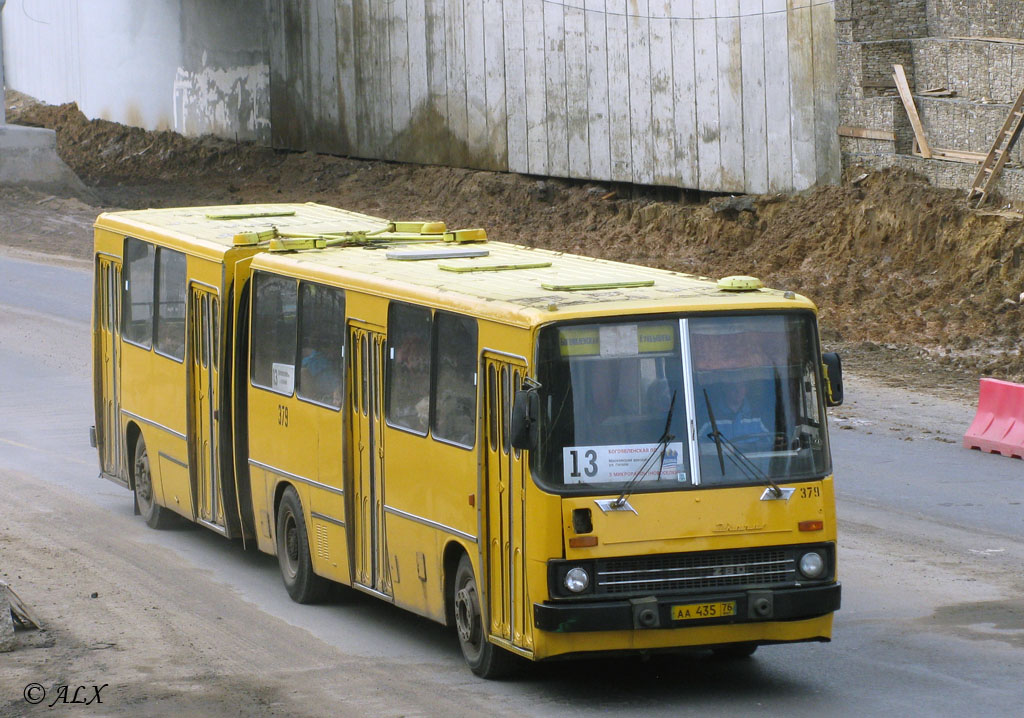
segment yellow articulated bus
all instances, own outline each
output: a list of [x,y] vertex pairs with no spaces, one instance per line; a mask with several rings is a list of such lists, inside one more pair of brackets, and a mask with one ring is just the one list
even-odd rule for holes
[[820,352],[814,304],[797,294],[764,288],[751,276],[712,281],[689,275],[494,242],[481,230],[449,231],[442,223],[394,222],[312,203],[126,211],[101,215],[95,224],[95,442],[103,475],[133,491],[138,512],[155,529],[180,516],[277,556],[287,591],[298,603],[320,600],[333,582],[352,587],[455,628],[470,669],[485,678],[503,674],[517,656],[535,660],[618,652],[653,652],[700,646],[727,657],[749,656],[761,644],[829,640],[841,593],[836,570],[836,515],[825,407],[842,401],[839,357]]

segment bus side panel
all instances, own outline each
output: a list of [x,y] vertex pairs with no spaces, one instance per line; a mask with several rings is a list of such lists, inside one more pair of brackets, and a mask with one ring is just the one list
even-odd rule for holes
[[[122,410],[141,418],[140,426],[146,445],[158,503],[188,518],[193,520],[191,487],[188,470],[188,448],[185,440],[186,424],[185,364],[122,341],[121,363]],[[161,462],[161,453],[167,459]]]
[[453,535],[463,543],[477,539],[477,452],[388,427],[386,431],[385,484],[386,542],[395,601],[400,606],[443,622],[445,602],[442,559],[442,548]]
[[310,454],[315,462],[313,478],[320,486],[311,486],[303,506],[309,517],[308,521],[310,550],[315,573],[347,585],[350,576],[346,534],[344,524],[347,519],[343,492],[341,440],[342,434],[342,412],[300,400],[295,403],[295,413],[302,418],[299,426],[306,427],[304,433],[312,442]]
[[[302,484],[313,476],[315,469],[314,456],[308,441],[308,426],[299,427],[304,423],[301,413],[295,411],[296,399],[266,389],[250,386],[248,390],[248,423],[252,505],[258,528],[258,541],[260,549],[269,553],[276,553],[274,542],[276,518],[275,507],[275,487],[282,474],[291,474],[301,479],[290,483]],[[308,503],[303,501],[304,512],[308,512]],[[297,488],[301,499],[305,490],[304,485],[301,491]]]

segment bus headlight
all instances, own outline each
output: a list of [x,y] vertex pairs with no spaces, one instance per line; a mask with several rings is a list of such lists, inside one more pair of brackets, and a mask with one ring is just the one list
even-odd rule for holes
[[822,576],[825,569],[825,561],[820,553],[812,551],[804,554],[799,561],[799,571],[807,578],[814,579]]
[[564,585],[567,590],[573,593],[580,593],[584,591],[588,588],[590,579],[586,570],[580,567],[574,567],[565,574]]

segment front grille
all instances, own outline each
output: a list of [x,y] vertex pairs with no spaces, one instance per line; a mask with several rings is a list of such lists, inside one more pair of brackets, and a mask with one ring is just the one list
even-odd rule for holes
[[794,551],[781,549],[717,552],[628,557],[597,560],[595,568],[595,594],[610,595],[676,593],[731,587],[767,587],[794,583],[796,579],[796,556]]

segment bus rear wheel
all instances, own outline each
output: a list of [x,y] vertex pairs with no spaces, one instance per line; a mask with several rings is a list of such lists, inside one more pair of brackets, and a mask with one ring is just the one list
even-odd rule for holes
[[514,667],[515,656],[489,641],[484,627],[477,586],[471,562],[467,555],[463,555],[459,562],[453,583],[452,604],[454,608],[455,626],[464,658],[475,675],[488,679],[494,679],[508,675]]
[[143,438],[139,436],[135,446],[133,470],[135,502],[139,513],[143,518],[148,526],[155,529],[165,529],[173,525],[173,514],[156,503],[152,478],[146,445]]
[[330,584],[326,579],[314,573],[309,549],[308,535],[305,525],[301,502],[295,489],[289,485],[283,493],[277,513],[277,553],[283,581],[290,597],[297,603],[308,604],[321,602],[326,598]]

